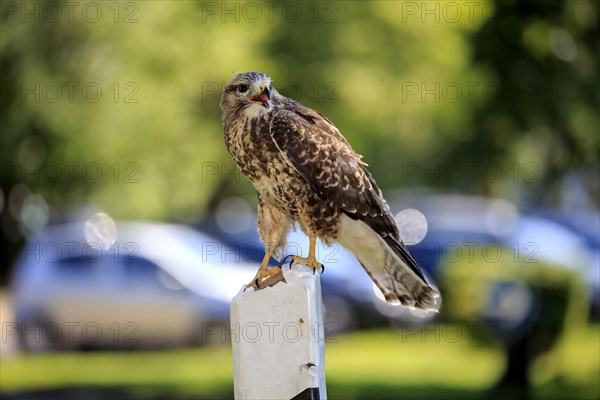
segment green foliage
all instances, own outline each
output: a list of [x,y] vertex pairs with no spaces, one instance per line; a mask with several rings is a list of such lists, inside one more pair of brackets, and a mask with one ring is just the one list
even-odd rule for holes
[[[541,291],[556,292],[566,306],[554,313],[561,320],[556,324],[567,329],[577,329],[586,324],[589,305],[587,290],[578,272],[542,263],[537,260],[532,262],[522,258],[502,257],[494,262],[484,259],[480,254],[474,254],[472,260],[455,263],[440,266],[441,273],[440,282],[444,296],[444,315],[452,320],[469,321],[480,321],[484,316],[484,310],[494,287],[504,283],[510,284],[522,288],[530,288],[540,295]],[[503,254],[512,254],[507,248],[499,248]],[[505,307],[509,310],[515,305],[507,304],[498,308]]]
[[[2,75],[7,88],[2,106],[3,117],[2,160],[13,161],[26,170],[40,169],[39,175],[16,174],[17,180],[25,180],[33,191],[42,193],[52,207],[59,210],[91,202],[120,217],[142,217],[169,218],[202,210],[219,181],[201,176],[207,164],[225,162],[227,157],[222,140],[217,96],[207,97],[214,84],[226,81],[232,68],[243,68],[243,60],[254,57],[259,35],[247,36],[248,26],[243,24],[232,25],[224,31],[224,24],[201,24],[201,5],[191,2],[141,2],[133,9],[118,6],[121,13],[117,23],[107,3],[101,8],[104,16],[98,22],[89,23],[77,12],[73,22],[64,16],[58,22],[22,20],[20,12],[7,17],[2,29]],[[62,167],[62,179],[53,180],[44,166],[54,163]],[[73,180],[66,177],[65,163],[80,163]],[[19,7],[40,7],[40,2],[23,3]],[[55,103],[54,86],[63,92]],[[74,95],[69,99],[69,85],[72,81]],[[230,47],[232,42],[246,43],[242,46]],[[132,22],[128,23],[126,17],[133,11]],[[96,166],[84,172],[84,165]],[[15,176],[3,176],[3,182],[9,180]],[[34,90],[37,94],[26,94],[25,90]],[[97,169],[102,177],[96,181]]]
[[23,197],[8,198],[19,183],[24,183],[43,212],[47,202],[51,220],[83,207],[97,207],[117,218],[142,218],[195,221],[229,195],[244,195],[253,202],[253,188],[238,174],[223,145],[219,106],[220,90],[235,72],[258,70],[270,74],[281,92],[317,109],[334,121],[367,163],[382,188],[431,186],[450,190],[504,197],[528,206],[558,205],[563,177],[577,175],[586,183],[584,197],[598,201],[598,56],[596,48],[599,2],[581,0],[567,2],[542,1],[424,2],[403,1],[295,2],[92,2],[72,3],[29,1],[3,2],[0,47],[1,100],[0,189],[10,212],[4,207],[2,254],[15,253],[14,243],[33,230],[23,222]]
[[[493,160],[509,159],[521,163],[535,163],[539,168],[540,184],[526,187],[533,203],[552,202],[552,190],[558,190],[566,174],[576,171],[589,186],[589,195],[597,202],[599,198],[597,183],[598,178],[600,142],[600,127],[597,113],[600,99],[600,86],[597,44],[600,3],[596,1],[569,1],[565,2],[543,1],[501,1],[497,3],[496,17],[486,22],[473,40],[474,62],[493,72],[494,78],[499,84],[494,101],[484,104],[475,114],[474,127],[477,134],[461,149],[455,149],[455,156],[472,160],[470,149],[478,148]],[[506,186],[498,186],[496,191],[507,190]]]
[[[597,103],[597,58],[592,44],[597,23],[597,4],[583,0],[575,2],[511,2],[447,5],[440,1],[427,6],[418,2],[355,2],[293,3],[300,13],[298,18],[286,2],[260,9],[260,19],[243,3],[224,4],[212,2],[145,2],[101,5],[102,18],[90,23],[90,11],[79,5],[69,19],[67,6],[57,2],[62,17],[52,21],[43,2],[18,2],[16,10],[4,6],[1,43],[2,97],[2,160],[26,170],[39,170],[41,175],[16,173],[10,167],[2,170],[2,188],[8,192],[15,183],[25,181],[32,191],[43,195],[55,211],[91,202],[119,217],[187,218],[199,215],[214,194],[252,192],[242,179],[224,179],[232,165],[223,146],[218,105],[220,88],[229,80],[232,71],[262,70],[273,76],[281,91],[329,115],[371,165],[382,186],[430,184],[440,186],[454,185],[440,178],[425,183],[420,175],[406,179],[399,177],[406,163],[433,164],[495,161],[506,167],[513,161],[538,162],[548,180],[577,168],[597,166],[598,135],[594,107]],[[495,186],[480,177],[462,187],[489,193]],[[51,180],[53,162],[62,167],[62,179]],[[65,163],[80,163],[69,180]],[[84,172],[85,163],[96,163]],[[97,168],[102,175],[96,182]]]

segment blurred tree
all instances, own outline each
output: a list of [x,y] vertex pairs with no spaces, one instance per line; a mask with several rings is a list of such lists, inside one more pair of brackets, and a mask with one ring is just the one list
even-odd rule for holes
[[[251,2],[89,2],[73,3],[26,1],[3,3],[0,45],[1,100],[0,105],[2,167],[0,171],[3,270],[9,264],[21,240],[52,221],[86,207],[100,208],[117,218],[143,218],[193,221],[230,194],[254,196],[252,188],[236,171],[222,143],[219,104],[220,91],[234,71],[261,70],[271,75],[281,92],[319,110],[332,119],[365,159],[382,187],[429,186],[522,199],[531,191],[537,202],[561,182],[557,178],[573,172],[584,174],[597,200],[598,120],[597,2],[582,0],[562,3],[542,0],[489,2]],[[469,171],[467,165],[499,163],[503,173],[499,181]],[[526,185],[507,170],[517,161],[521,175],[532,171],[541,184]],[[447,171],[462,174],[456,180]],[[529,162],[534,170],[522,169]]]
[[[89,207],[100,208],[117,218],[185,219],[203,213],[211,195],[232,172],[222,140],[218,94],[233,70],[249,68],[264,69],[264,65],[248,65],[246,59],[265,59],[256,47],[270,27],[246,22],[226,25],[220,16],[209,13],[206,3],[128,2],[52,3],[24,1],[3,3],[0,64],[2,77],[1,116],[1,155],[0,186],[6,207],[2,207],[2,271],[8,266],[23,237],[30,237],[50,219],[56,221]],[[229,43],[244,43],[239,48]]]
[[[554,265],[519,257],[515,254],[492,263],[485,257],[476,254],[470,261],[461,260],[453,265],[448,261],[441,268],[440,286],[444,297],[443,316],[449,320],[461,322],[482,345],[503,346],[506,354],[506,364],[504,372],[489,394],[488,398],[532,398],[531,366],[540,355],[560,351],[562,340],[586,325],[590,301],[587,288],[579,273]],[[546,365],[549,374],[560,380],[560,367]],[[502,254],[510,254],[511,249],[503,248]]]
[[600,199],[599,175],[600,131],[598,112],[600,108],[599,47],[598,19],[600,15],[600,2],[584,0],[560,2],[549,0],[496,1],[495,11],[473,38],[474,64],[485,68],[497,83],[494,98],[477,109],[473,117],[473,136],[465,145],[453,148],[453,157],[467,161],[478,161],[485,159],[494,162],[512,163],[522,174],[512,176],[512,181],[522,185],[499,185],[490,188],[493,195],[511,196],[516,201],[523,201],[525,206],[545,204],[555,206],[560,204],[560,192],[566,176],[575,173],[582,176],[592,204],[597,204]]
[[479,102],[484,100],[480,88],[469,96],[469,86],[486,84],[486,75],[470,66],[468,39],[483,23],[484,17],[482,11],[470,13],[467,5],[454,2],[454,14],[447,10],[443,2],[432,2],[432,6],[421,2],[325,2],[310,9],[309,17],[292,24],[281,21],[265,42],[266,51],[278,61],[277,76],[285,83],[293,82],[303,89],[297,99],[323,113],[336,124],[358,152],[364,155],[380,185],[386,187],[431,185],[448,187],[454,184],[439,175],[439,166],[446,161],[451,149],[462,145],[468,135],[471,110]]

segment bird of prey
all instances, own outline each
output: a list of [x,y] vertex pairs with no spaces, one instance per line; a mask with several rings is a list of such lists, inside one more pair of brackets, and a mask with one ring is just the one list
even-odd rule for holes
[[253,183],[258,195],[258,231],[267,251],[254,280],[245,286],[260,289],[280,270],[267,267],[271,256],[277,259],[285,246],[288,231],[296,221],[309,238],[309,253],[307,258],[294,256],[292,261],[312,267],[313,271],[322,268],[315,256],[316,241],[318,237],[326,244],[338,243],[354,254],[389,303],[436,312],[439,295],[427,282],[423,274],[403,243],[392,214],[375,181],[362,160],[330,120],[318,112],[280,94],[273,88],[271,78],[260,72],[247,72],[236,75],[224,88],[220,102],[226,147],[240,170]]

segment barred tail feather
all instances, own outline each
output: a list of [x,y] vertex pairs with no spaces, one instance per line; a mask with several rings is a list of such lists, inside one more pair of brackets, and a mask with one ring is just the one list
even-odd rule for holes
[[393,238],[383,238],[362,221],[352,219],[346,216],[342,216],[338,237],[336,241],[355,255],[363,267],[383,294],[389,304],[401,304],[408,307],[413,307],[428,311],[438,312],[439,294],[428,284],[416,263],[403,245]]

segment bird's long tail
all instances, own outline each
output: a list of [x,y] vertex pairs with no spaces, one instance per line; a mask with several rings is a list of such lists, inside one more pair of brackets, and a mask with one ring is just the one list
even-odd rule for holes
[[363,267],[383,294],[389,304],[401,304],[408,307],[413,307],[428,311],[438,312],[439,306],[439,295],[426,281],[415,262],[406,249],[400,242],[393,238],[384,239],[363,222],[343,216],[341,222],[337,242],[350,251],[355,255]]

